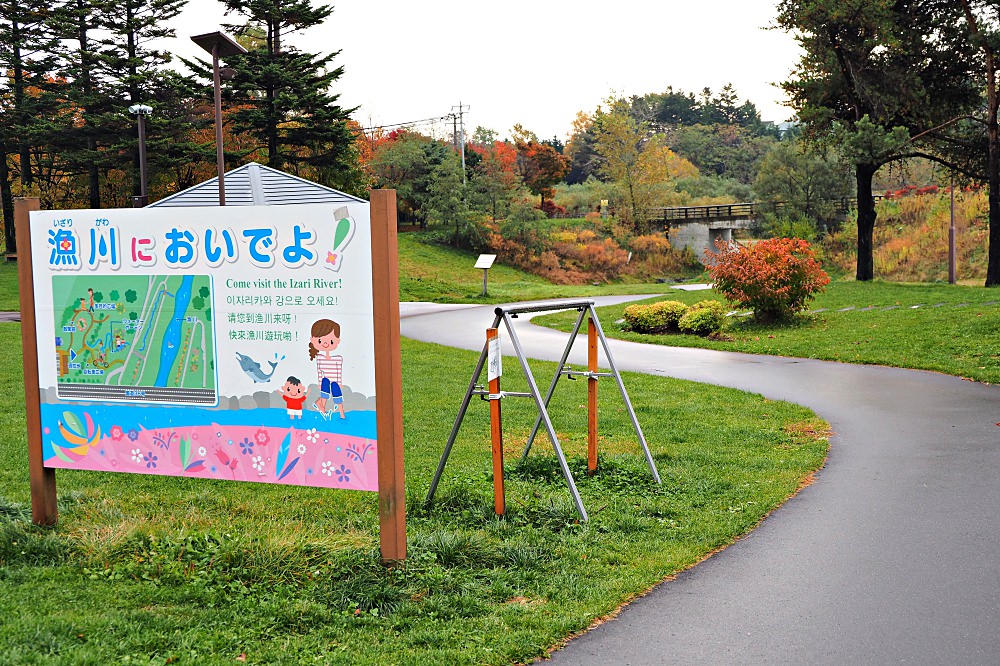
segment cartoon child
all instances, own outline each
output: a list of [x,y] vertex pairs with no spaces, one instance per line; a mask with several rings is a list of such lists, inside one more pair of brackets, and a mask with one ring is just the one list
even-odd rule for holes
[[92,312],[94,311],[94,292],[93,288],[88,288],[89,306],[89,311]]
[[303,405],[306,399],[306,391],[300,380],[293,376],[289,376],[284,384],[279,390],[286,404],[288,416],[292,419],[298,418],[302,418]]
[[[310,360],[316,360],[318,381],[320,382],[320,397],[313,405],[325,419],[329,418],[333,410],[339,411],[342,419],[346,418],[341,387],[343,362],[343,356],[333,354],[340,341],[340,324],[328,319],[319,319],[312,325],[310,334],[309,353]],[[327,413],[327,401],[332,398],[334,407]]]

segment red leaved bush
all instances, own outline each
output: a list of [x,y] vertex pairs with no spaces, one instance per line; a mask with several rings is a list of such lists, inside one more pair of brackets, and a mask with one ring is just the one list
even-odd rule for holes
[[816,258],[808,242],[800,239],[776,238],[761,241],[745,247],[719,242],[717,252],[707,251],[710,276],[714,283],[714,289],[729,301],[739,306],[752,309],[756,320],[766,322],[780,320],[804,309],[808,300],[823,291],[829,280]]

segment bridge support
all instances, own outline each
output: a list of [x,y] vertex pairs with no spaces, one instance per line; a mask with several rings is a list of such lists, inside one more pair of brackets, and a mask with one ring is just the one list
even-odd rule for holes
[[717,241],[731,242],[733,237],[733,230],[737,228],[750,228],[751,220],[728,220],[726,221],[708,221],[688,222],[681,224],[674,224],[669,229],[669,239],[672,246],[677,249],[689,248],[701,262],[705,263],[705,250],[715,250]]

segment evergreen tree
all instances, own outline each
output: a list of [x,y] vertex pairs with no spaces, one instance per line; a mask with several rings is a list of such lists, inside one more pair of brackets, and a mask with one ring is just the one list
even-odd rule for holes
[[357,160],[353,137],[346,122],[352,109],[343,109],[337,102],[339,95],[330,92],[330,87],[343,75],[343,67],[329,68],[338,51],[324,56],[302,52],[287,43],[286,38],[291,34],[323,23],[332,14],[332,7],[312,7],[310,0],[223,0],[228,11],[247,18],[246,26],[226,26],[240,36],[258,30],[263,43],[246,54],[229,58],[226,62],[237,72],[228,85],[230,99],[239,106],[230,115],[234,130],[252,135],[266,151],[268,166],[298,172],[301,165],[310,167],[312,176],[327,184],[348,189],[352,182],[357,182]]
[[969,54],[937,39],[947,28],[941,13],[928,11],[927,4],[938,0],[899,0],[895,2],[860,0],[783,0],[778,6],[778,25],[794,32],[804,52],[792,79],[783,84],[804,125],[807,138],[816,141],[834,140],[854,167],[858,203],[858,249],[857,280],[870,280],[874,278],[873,237],[876,215],[872,193],[872,178],[882,165],[920,152],[914,138],[963,114],[978,99],[969,81]]
[[43,133],[46,125],[43,121],[52,102],[48,94],[48,79],[53,67],[57,43],[46,23],[49,12],[49,4],[43,0],[3,0],[0,4],[0,64],[7,76],[0,86],[0,205],[3,214],[4,238],[8,252],[16,252],[16,243],[13,216],[13,197],[9,158],[17,156],[17,173],[22,187],[30,186],[33,181],[31,158],[32,143]]
[[[136,121],[127,115],[127,108],[138,103],[153,107],[153,113],[146,119],[149,165],[152,174],[194,161],[211,161],[213,146],[194,143],[192,139],[193,122],[190,101],[197,89],[196,83],[167,68],[171,60],[170,53],[149,47],[151,41],[174,37],[174,30],[165,23],[180,13],[188,0],[122,0],[117,13],[108,16],[104,26],[108,33],[101,41],[106,51],[99,65],[118,104],[116,120],[121,122],[121,130],[111,150],[121,161],[118,166],[126,168],[126,160],[132,163],[131,173],[138,174],[138,145]],[[140,194],[140,180],[137,174],[133,179],[132,195]],[[204,118],[203,124],[210,122],[211,118]]]
[[105,58],[107,47],[99,37],[101,30],[118,10],[117,5],[110,0],[68,0],[53,13],[53,27],[56,35],[68,45],[59,71],[64,109],[64,124],[54,143],[64,148],[58,156],[63,160],[70,174],[85,174],[89,205],[92,209],[101,207],[101,172],[107,169],[109,157],[106,148],[114,143],[124,130],[120,118],[114,117],[121,100],[116,100],[102,73],[101,61]]

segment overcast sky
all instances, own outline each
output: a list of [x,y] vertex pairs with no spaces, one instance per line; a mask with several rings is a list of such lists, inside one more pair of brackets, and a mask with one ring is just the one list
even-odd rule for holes
[[[359,107],[353,116],[364,126],[401,123],[449,114],[460,103],[469,106],[465,118],[468,133],[478,126],[494,129],[504,138],[516,122],[544,138],[566,138],[578,111],[592,112],[610,93],[626,96],[664,91],[668,86],[695,93],[707,86],[716,92],[731,82],[741,99],[754,102],[765,120],[784,121],[794,113],[782,104],[783,92],[771,84],[785,80],[798,58],[798,47],[784,31],[765,29],[773,24],[776,0],[623,0],[595,2],[588,0],[509,0],[489,3],[448,0],[417,2],[390,0],[338,0],[327,23],[286,39],[301,50],[314,53],[342,52],[334,61],[346,70],[334,89],[344,107]],[[186,57],[206,56],[188,37],[216,29],[221,22],[238,23],[243,19],[223,15],[222,4],[213,0],[191,0],[182,14],[172,22],[178,37],[168,47]]]

